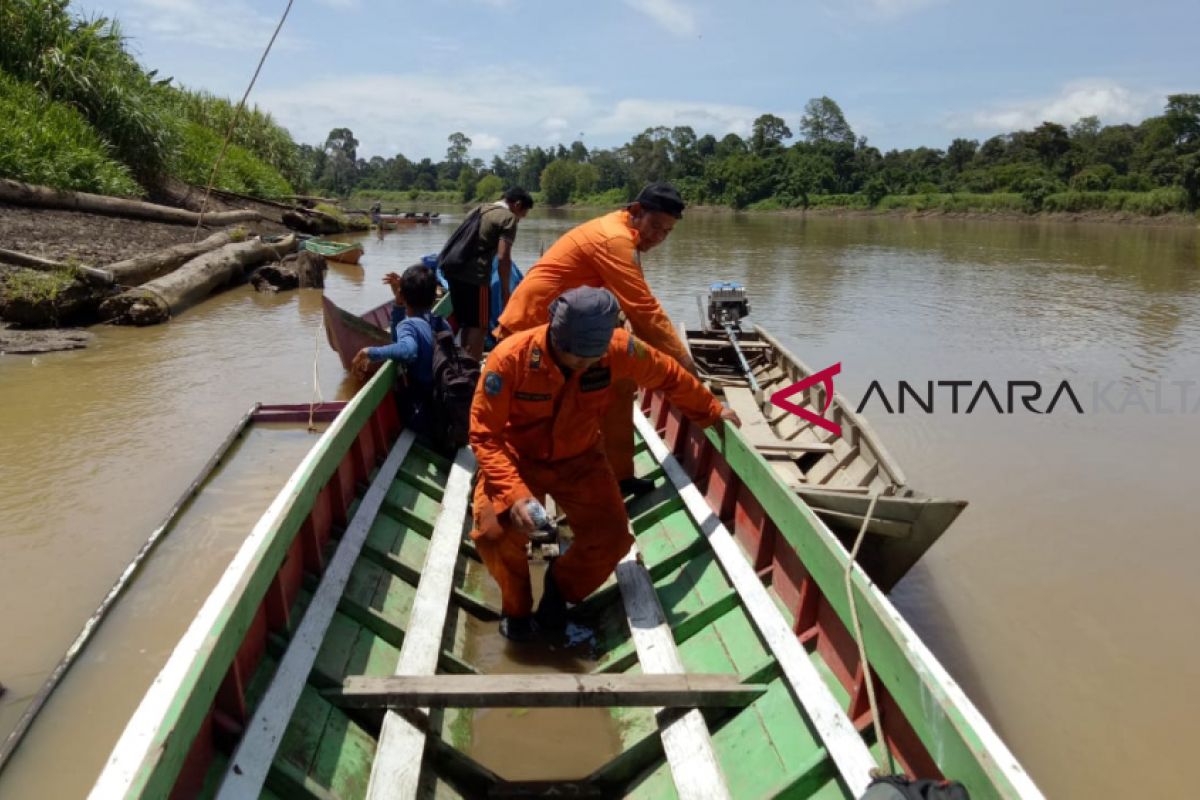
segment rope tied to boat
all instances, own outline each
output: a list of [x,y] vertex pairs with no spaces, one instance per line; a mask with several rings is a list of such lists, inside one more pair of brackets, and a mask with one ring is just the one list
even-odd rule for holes
[[313,375],[313,394],[314,400],[310,402],[310,410],[307,431],[312,434],[317,431],[314,422],[315,409],[317,405],[323,405],[324,401],[320,385],[319,367],[320,335],[323,325],[323,320],[315,327],[314,342]]
[[247,100],[256,82],[275,41],[292,7],[294,0],[288,0],[287,5],[262,55],[255,71],[237,107],[228,127],[222,147],[213,166],[201,205],[192,239],[193,243],[197,240],[203,221],[203,217],[221,164],[225,156],[233,134],[239,122]]
[[866,513],[850,552],[844,575],[845,586],[849,603],[854,636],[858,651],[877,743],[882,747],[884,761],[879,770],[873,773],[873,777],[877,777],[894,774],[891,754],[884,737],[878,705],[876,699],[868,661],[852,583],[852,576],[858,553],[865,536],[868,525],[872,518],[878,495],[872,492]]

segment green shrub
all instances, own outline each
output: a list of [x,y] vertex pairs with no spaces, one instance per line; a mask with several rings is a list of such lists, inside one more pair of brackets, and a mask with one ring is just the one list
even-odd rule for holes
[[112,195],[134,196],[142,193],[129,170],[109,157],[107,148],[82,116],[72,108],[47,100],[34,88],[0,72],[0,176],[61,189]]
[[[213,185],[222,190],[264,198],[277,198],[293,194],[292,187],[276,170],[238,145],[230,144]],[[205,126],[192,122],[185,122],[182,127],[182,147],[170,166],[170,173],[182,180],[201,186],[207,186],[216,160],[221,150],[223,136]]]
[[88,21],[71,16],[67,0],[5,0],[0,3],[0,68],[22,81],[34,84],[44,96],[76,108],[110,147],[115,157],[144,179],[158,175],[174,153],[176,128],[166,110],[166,82],[143,70],[125,49],[125,41],[118,24],[102,17]]
[[480,179],[476,185],[474,199],[481,202],[495,201],[500,197],[504,188],[502,179],[498,176],[493,174],[489,174]]

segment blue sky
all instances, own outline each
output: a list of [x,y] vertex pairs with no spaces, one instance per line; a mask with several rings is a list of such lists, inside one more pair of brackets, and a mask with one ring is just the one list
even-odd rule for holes
[[[1161,110],[1166,93],[1200,90],[1200,4],[1197,0],[1057,2],[1050,0],[837,0],[782,2],[686,2],[682,0],[595,0],[586,3],[539,0],[426,0],[400,3],[375,0],[297,0],[251,97],[304,142],[322,143],[331,127],[350,127],[360,142],[360,154],[443,158],[448,134],[460,130],[473,139],[472,155],[488,159],[511,144],[552,144],[581,138],[590,147],[616,146],[650,125],[692,125],[699,134],[748,133],[753,118],[766,111],[783,117],[795,132],[806,100],[826,94],[839,102],[855,131],[883,149],[927,145],[944,148],[956,135],[981,139],[1049,119],[1065,123],[1093,113],[1105,123],[1136,121]],[[85,0],[74,5],[79,12],[117,17],[142,63],[193,87],[240,98],[286,0]]]

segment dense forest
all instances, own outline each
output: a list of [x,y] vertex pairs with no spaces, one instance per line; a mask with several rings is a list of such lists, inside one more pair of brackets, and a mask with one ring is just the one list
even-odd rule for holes
[[[1105,125],[1093,116],[1066,126],[1048,120],[1032,130],[1007,133],[984,140],[956,138],[944,149],[925,147],[883,152],[855,134],[838,104],[828,97],[812,98],[798,121],[763,113],[754,122],[749,136],[700,134],[689,127],[650,127],[619,147],[589,150],[581,141],[549,147],[514,145],[487,161],[471,155],[472,141],[461,132],[450,133],[444,160],[360,156],[353,131],[339,126],[321,143],[299,144],[267,113],[254,107],[238,116],[232,102],[186,88],[139,65],[128,50],[118,24],[106,18],[83,19],[71,13],[68,0],[6,0],[0,4],[0,176],[58,187],[120,195],[142,195],[171,178],[248,194],[272,198],[306,191],[398,202],[420,198],[463,202],[494,198],[508,185],[523,185],[550,206],[571,203],[614,205],[629,199],[649,180],[671,180],[691,203],[758,209],[828,207],[935,210],[1110,211],[1155,214],[1200,208],[1200,94],[1168,95],[1163,113],[1136,124]],[[231,142],[215,177],[211,170],[231,129]]]
[[1084,117],[1068,127],[1052,122],[980,141],[958,138],[942,149],[928,147],[882,152],[854,133],[837,102],[825,96],[809,101],[794,133],[786,120],[767,113],[754,120],[750,137],[699,135],[690,127],[651,127],[618,148],[589,150],[581,141],[549,148],[513,145],[489,162],[470,157],[471,140],[458,131],[450,135],[444,161],[413,161],[402,155],[358,159],[353,133],[344,127],[332,131],[322,147],[300,146],[311,180],[323,191],[340,194],[443,190],[459,192],[462,199],[494,197],[504,185],[516,184],[540,193],[547,203],[625,201],[649,180],[672,180],[690,202],[741,208],[914,206],[903,199],[987,208],[1013,207],[1028,211],[1103,209],[1155,213],[1196,208],[1200,195],[1200,94],[1169,95],[1163,114],[1134,125],[1104,125],[1095,117]]

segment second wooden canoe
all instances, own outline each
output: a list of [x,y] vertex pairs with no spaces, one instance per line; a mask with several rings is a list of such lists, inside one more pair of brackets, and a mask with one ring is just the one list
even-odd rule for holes
[[[744,434],[778,474],[819,516],[849,548],[859,531],[873,495],[878,496],[867,530],[873,535],[864,541],[858,561],[884,591],[888,591],[907,573],[966,507],[966,501],[932,497],[908,486],[906,476],[866,420],[836,390],[827,416],[842,428],[841,437],[819,428],[791,413],[774,407],[769,401],[770,394],[812,375],[814,371],[763,328],[755,326],[754,330],[737,333],[739,345],[761,390],[753,392],[727,336],[722,331],[683,329],[684,338],[704,380],[742,416]],[[824,387],[816,385],[791,400],[819,416],[826,403]]]

